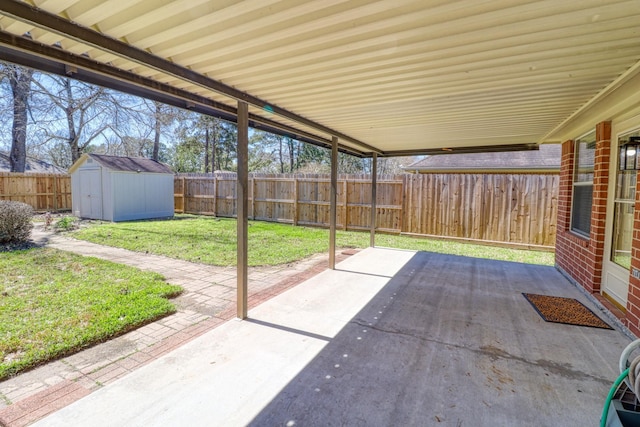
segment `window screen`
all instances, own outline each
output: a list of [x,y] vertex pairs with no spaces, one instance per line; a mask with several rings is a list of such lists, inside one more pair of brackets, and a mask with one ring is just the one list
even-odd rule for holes
[[583,137],[576,140],[575,147],[574,175],[571,217],[571,230],[588,238],[590,232],[593,186],[593,179],[595,152],[595,132],[591,132]]

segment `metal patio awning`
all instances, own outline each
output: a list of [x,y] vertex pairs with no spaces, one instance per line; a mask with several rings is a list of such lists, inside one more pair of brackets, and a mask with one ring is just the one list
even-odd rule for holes
[[339,138],[341,150],[362,156],[428,153],[446,148],[455,151],[481,151],[534,148],[541,142],[560,142],[568,133],[586,130],[575,119],[615,95],[615,105],[621,105],[619,88],[637,78],[640,55],[640,1],[603,0],[478,1],[421,0],[321,0],[313,1],[281,0],[136,0],[132,1],[70,0],[3,0],[0,4],[0,58],[73,76],[197,110],[235,117],[236,100],[248,102],[250,124],[282,132],[329,147],[332,135]]

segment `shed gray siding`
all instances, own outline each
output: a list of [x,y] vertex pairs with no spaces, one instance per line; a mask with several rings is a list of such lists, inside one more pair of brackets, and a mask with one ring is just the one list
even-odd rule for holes
[[[114,222],[132,220],[170,217],[174,216],[174,181],[173,174],[167,166],[148,159],[126,158],[98,155],[86,154],[71,168],[72,196],[72,208],[75,215],[84,218],[100,219]],[[129,167],[135,170],[124,170]]]
[[146,173],[116,172],[111,174],[111,183],[113,188],[126,189],[112,192],[113,200],[113,216],[112,221],[121,221],[151,218],[170,217],[174,215],[174,182],[173,175]]

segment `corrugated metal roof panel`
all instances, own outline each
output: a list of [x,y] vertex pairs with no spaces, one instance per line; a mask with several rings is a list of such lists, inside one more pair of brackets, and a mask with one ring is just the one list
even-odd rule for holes
[[[636,0],[498,0],[489,2],[436,0],[328,0],[324,1],[266,0],[231,1],[173,0],[115,2],[92,0],[33,1],[38,7],[249,93],[385,151],[428,148],[539,142],[640,61],[640,2]],[[29,31],[33,38],[49,45],[59,41],[64,49],[93,58],[231,104],[235,100],[142,65],[127,58],[2,15],[0,29],[18,35]],[[290,125],[292,121],[255,108],[256,112]],[[305,130],[314,131],[307,126],[297,125]]]

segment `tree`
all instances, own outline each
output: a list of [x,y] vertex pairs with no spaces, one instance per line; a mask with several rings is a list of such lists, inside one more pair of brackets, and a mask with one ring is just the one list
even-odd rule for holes
[[[163,142],[165,134],[173,131],[172,127],[179,110],[170,106],[63,77],[47,74],[0,62],[0,149],[13,150],[12,158],[20,160],[28,154],[67,169],[83,152],[96,152],[115,155],[143,156],[167,161],[167,147]],[[14,132],[8,130],[13,123]],[[15,110],[12,102],[15,97]]]
[[117,92],[112,92],[110,96],[114,103],[113,108],[118,110],[118,120],[110,124],[109,132],[105,132],[105,142],[98,150],[107,154],[149,158],[159,161],[166,162],[168,158],[167,147],[162,141],[162,135],[167,132],[180,114],[178,109],[158,102],[148,100]]
[[155,109],[154,112],[154,138],[152,158],[153,160],[158,161],[159,157],[160,139],[161,130],[162,124],[161,116],[162,112],[162,103],[155,101],[154,104]]
[[[206,172],[218,170],[235,170],[235,162],[237,138],[236,125],[213,117],[190,112],[183,112],[180,118],[180,124],[175,133],[177,141],[172,156],[178,156],[169,161],[175,168],[196,167],[190,172]],[[185,163],[185,156],[190,157],[189,161]],[[195,155],[197,146],[200,154]]]
[[39,115],[44,119],[38,121],[38,126],[46,142],[64,142],[67,147],[67,158],[60,159],[64,164],[59,166],[68,167],[78,160],[87,149],[89,145],[97,141],[101,137],[105,141],[113,129],[125,124],[124,109],[118,108],[119,104],[109,91],[104,88],[73,80],[67,77],[49,76],[45,79],[34,80],[38,88],[37,92],[39,109]]
[[235,123],[226,122],[226,121],[210,117],[212,126],[212,153],[212,172],[216,170],[235,170],[237,166],[235,162],[237,150],[237,127]]
[[411,164],[417,161],[421,157],[415,156],[411,157],[394,157],[382,158],[378,159],[378,175],[393,174],[399,174],[404,173],[403,167]]
[[307,143],[300,143],[300,146],[298,150],[298,168],[304,168],[317,170],[325,166],[329,166],[330,158],[330,154],[329,150]]
[[[161,151],[163,147],[161,140],[162,132],[172,125],[180,114],[178,109],[165,104],[163,104],[157,101],[152,101],[153,108],[146,108],[152,111],[153,121],[153,149],[150,157],[154,160],[161,161],[165,157]],[[149,101],[145,100],[144,104],[148,106]]]
[[0,71],[3,77],[8,79],[12,94],[13,114],[13,118],[11,136],[10,165],[10,171],[15,172],[24,173],[26,166],[26,157],[27,153],[26,146],[28,117],[29,99],[34,70],[10,64],[2,64]]
[[339,153],[338,158],[338,173],[350,174],[363,173],[365,172],[365,164],[366,160],[353,156],[343,153]]
[[252,146],[264,152],[270,152],[273,159],[276,159],[279,172],[283,173],[287,172],[291,173],[298,169],[300,165],[299,160],[299,142],[292,138],[287,136],[278,135],[262,131],[254,131],[251,143]]
[[201,141],[194,137],[190,137],[178,142],[171,151],[169,163],[175,172],[185,173],[194,172],[201,172],[203,168],[203,146]]

